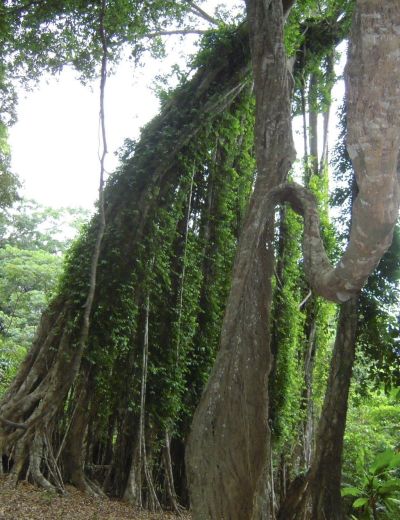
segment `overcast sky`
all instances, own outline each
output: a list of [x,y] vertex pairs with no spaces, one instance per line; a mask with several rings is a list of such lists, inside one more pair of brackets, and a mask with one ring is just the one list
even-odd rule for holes
[[[12,168],[20,177],[24,184],[23,195],[35,199],[44,204],[54,206],[83,206],[90,209],[97,197],[99,170],[98,151],[99,147],[98,130],[99,96],[97,83],[91,86],[82,86],[76,78],[76,73],[71,69],[65,69],[58,78],[45,76],[33,92],[19,94],[18,121],[10,130],[9,140],[12,151]],[[159,71],[166,71],[175,60],[176,56],[167,60],[170,64],[149,59],[144,68],[135,70],[131,63],[122,63],[116,74],[107,80],[105,103],[107,134],[109,152],[106,165],[107,171],[113,171],[117,163],[114,153],[122,144],[125,138],[138,136],[139,128],[156,114],[158,109],[158,102],[151,89],[152,79]]]
[[[56,207],[65,206],[81,206],[90,209],[97,198],[99,171],[98,148],[98,119],[99,105],[98,82],[91,86],[84,86],[79,83],[73,70],[65,69],[59,77],[44,77],[33,92],[19,94],[18,121],[10,130],[9,140],[12,151],[12,168],[20,177],[24,185],[22,195],[34,199],[43,204]],[[171,51],[167,60],[159,61],[148,58],[143,67],[135,70],[131,62],[122,63],[115,74],[107,80],[106,95],[106,120],[109,152],[105,169],[112,173],[117,163],[114,153],[127,137],[134,138],[139,135],[139,129],[158,112],[158,102],[151,88],[154,76],[159,73],[167,73],[173,64],[195,50],[195,37],[187,36],[182,44],[179,38],[170,38]],[[216,0],[208,0],[208,11],[213,13],[213,7],[220,2]]]

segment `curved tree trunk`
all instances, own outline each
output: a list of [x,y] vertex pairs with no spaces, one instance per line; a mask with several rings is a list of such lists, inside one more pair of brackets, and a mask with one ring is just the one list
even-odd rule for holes
[[400,37],[398,29],[400,22],[400,12],[397,0],[358,0],[353,23],[346,82],[348,106],[348,131],[347,148],[354,167],[359,192],[353,207],[350,240],[344,255],[335,268],[331,266],[323,250],[314,236],[305,246],[309,249],[306,267],[310,283],[316,293],[332,301],[343,302],[358,294],[368,277],[390,245],[399,210],[400,192],[397,170],[400,145],[400,86],[398,80],[400,72],[400,56],[398,52]]

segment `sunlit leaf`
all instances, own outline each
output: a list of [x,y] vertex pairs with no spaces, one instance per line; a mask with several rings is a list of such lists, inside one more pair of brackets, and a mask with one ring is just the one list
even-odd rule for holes
[[363,498],[359,498],[353,502],[353,508],[360,508],[367,504],[368,504],[369,499],[367,498],[361,497]]
[[370,468],[370,472],[373,474],[377,474],[379,472],[383,469],[388,467],[391,462],[393,458],[394,453],[393,450],[389,449],[383,452],[379,454],[378,454]]
[[362,493],[363,492],[359,489],[355,487],[346,487],[341,490],[341,495],[342,497],[349,496],[360,496]]

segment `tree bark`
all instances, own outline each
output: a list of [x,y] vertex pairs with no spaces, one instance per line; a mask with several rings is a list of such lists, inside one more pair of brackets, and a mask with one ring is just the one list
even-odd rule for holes
[[171,444],[170,437],[167,431],[165,433],[165,445],[162,449],[163,462],[165,475],[166,485],[166,489],[168,501],[171,508],[175,513],[179,515],[183,508],[179,504],[175,489],[175,486],[173,473],[171,453]]
[[348,397],[355,354],[357,320],[357,299],[353,298],[341,306],[336,337],[323,409],[319,423],[316,441],[316,451],[309,475],[312,501],[312,520],[343,520],[344,516],[341,506],[341,497],[340,492],[342,461],[343,441],[346,421]]
[[269,439],[267,385],[270,366],[268,317],[271,303],[271,281],[273,274],[273,215],[265,226],[262,210],[267,192],[285,179],[294,155],[290,127],[290,88],[283,42],[283,14],[281,0],[274,0],[265,4],[249,5],[249,18],[253,36],[251,40],[257,109],[256,124],[256,151],[258,174],[248,214],[243,229],[234,266],[232,288],[229,297],[222,330],[220,350],[206,389],[195,414],[187,449],[187,469],[193,512],[195,520],[218,519],[243,520],[255,518],[257,490],[260,486],[260,495],[264,487],[259,481],[266,465]]
[[62,453],[63,466],[66,480],[82,491],[94,496],[100,496],[104,495],[98,485],[88,479],[85,474],[85,438],[87,438],[87,433],[90,416],[89,404],[92,387],[90,368],[87,363],[83,363],[83,369],[76,388],[76,397],[74,401],[74,407],[70,419],[70,424],[66,431],[65,448],[61,445],[59,450],[60,456]]

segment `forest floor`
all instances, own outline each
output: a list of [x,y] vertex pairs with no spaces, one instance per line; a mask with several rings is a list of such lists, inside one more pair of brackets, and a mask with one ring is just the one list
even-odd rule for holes
[[178,517],[169,513],[153,513],[138,511],[128,504],[117,500],[101,499],[89,497],[72,487],[67,486],[67,495],[60,496],[40,489],[26,482],[19,483],[17,487],[11,489],[4,485],[4,479],[0,479],[0,520],[179,520],[190,520],[190,516],[186,513]]

